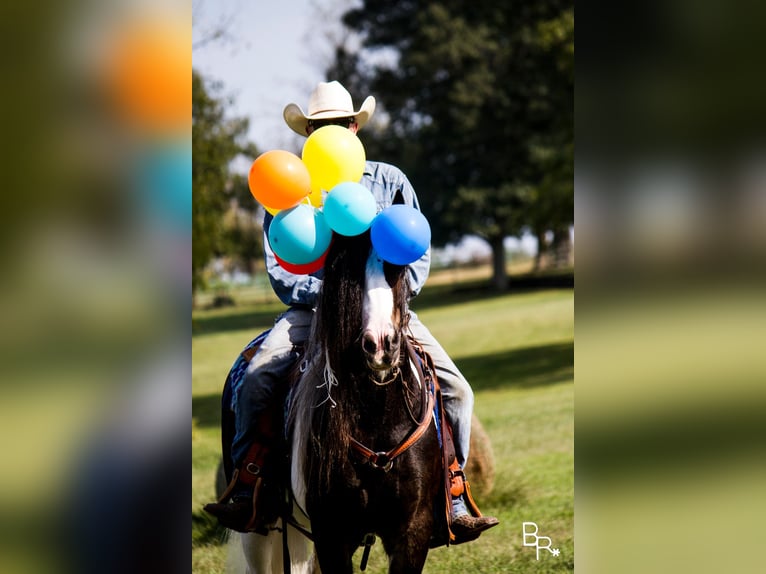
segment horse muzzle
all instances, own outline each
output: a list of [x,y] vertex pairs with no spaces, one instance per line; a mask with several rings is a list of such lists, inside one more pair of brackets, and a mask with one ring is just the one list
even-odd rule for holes
[[371,330],[365,330],[362,336],[362,347],[367,364],[372,370],[379,371],[387,371],[397,364],[400,354],[400,337],[393,331],[376,333]]

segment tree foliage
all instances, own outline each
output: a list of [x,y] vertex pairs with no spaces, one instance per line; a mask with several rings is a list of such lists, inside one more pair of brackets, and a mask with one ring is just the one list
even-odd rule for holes
[[433,229],[435,242],[443,243],[470,232],[484,237],[494,249],[496,286],[505,285],[503,238],[529,229],[536,234],[568,228],[573,219],[573,118],[574,16],[572,0],[433,2],[367,0],[344,16],[345,25],[361,34],[364,51],[354,54],[339,46],[331,75],[344,81],[353,93],[379,95],[387,125],[364,134],[368,154],[400,165],[414,183]]
[[[226,102],[214,94],[215,86],[209,87],[198,72],[192,71],[193,92],[192,125],[193,165],[192,169],[193,191],[192,222],[192,287],[194,292],[204,285],[203,270],[213,256],[220,254],[227,245],[227,228],[224,224],[224,214],[242,193],[242,180],[230,172],[230,162],[240,154],[255,155],[255,148],[244,140],[249,120],[241,118],[230,119],[225,116]],[[228,247],[232,248],[232,232],[229,224]],[[256,244],[252,249],[259,249]]]

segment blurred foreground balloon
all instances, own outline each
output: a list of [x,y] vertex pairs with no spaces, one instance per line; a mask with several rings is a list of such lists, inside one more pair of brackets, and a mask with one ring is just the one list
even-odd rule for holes
[[287,271],[296,275],[306,274],[310,274],[315,272],[322,268],[326,259],[329,248],[317,260],[307,264],[299,265],[292,264],[285,261],[275,254],[275,258],[280,266]]
[[253,163],[248,174],[248,182],[250,190],[255,199],[266,207],[277,210],[287,209],[296,205],[311,192],[311,182],[309,173],[304,163],[296,155],[284,150],[272,150],[261,154]]
[[391,205],[376,216],[371,225],[371,238],[374,249],[383,260],[398,265],[407,265],[422,257],[429,248],[431,237],[430,225],[424,215],[415,208],[404,205]]
[[269,228],[268,235],[270,245],[275,254],[285,262],[295,265],[305,265],[317,261],[328,248],[332,237],[332,231],[326,222],[322,213],[312,206],[305,204],[301,204],[293,208],[279,212],[273,219]]
[[365,232],[370,226],[377,212],[377,205],[373,194],[361,184],[353,182],[345,182],[337,185],[332,189],[325,199],[323,210],[326,222],[333,230],[341,235],[354,236]]
[[361,179],[364,169],[366,156],[364,148],[358,137],[348,129],[335,125],[328,125],[320,128],[312,133],[305,142],[302,153],[302,159],[310,175],[312,191],[329,190],[341,182],[357,182]]

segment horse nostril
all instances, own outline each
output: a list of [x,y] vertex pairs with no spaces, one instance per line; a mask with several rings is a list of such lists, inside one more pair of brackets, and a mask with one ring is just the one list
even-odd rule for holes
[[362,346],[364,351],[369,354],[375,354],[377,351],[377,344],[373,336],[370,332],[365,332],[363,336]]

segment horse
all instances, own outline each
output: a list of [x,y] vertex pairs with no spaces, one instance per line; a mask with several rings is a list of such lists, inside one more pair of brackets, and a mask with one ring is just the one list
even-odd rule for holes
[[290,454],[290,486],[297,520],[310,528],[315,558],[307,539],[287,524],[289,535],[281,545],[276,531],[266,536],[245,533],[245,545],[252,572],[278,571],[279,558],[289,554],[291,572],[310,572],[318,565],[322,572],[337,574],[352,573],[352,554],[365,543],[365,563],[373,535],[378,536],[389,559],[389,574],[422,572],[434,532],[439,494],[444,485],[439,439],[433,413],[433,394],[427,367],[413,350],[413,343],[407,335],[410,289],[405,267],[383,262],[371,246],[369,231],[354,237],[334,236],[325,261],[323,281],[307,347],[298,367],[287,414],[287,431]]

